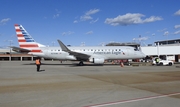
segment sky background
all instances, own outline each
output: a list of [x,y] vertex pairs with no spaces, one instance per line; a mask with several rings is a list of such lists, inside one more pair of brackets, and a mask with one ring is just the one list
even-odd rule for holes
[[0,0],[0,47],[6,47],[10,45],[17,46],[19,45],[17,41],[14,24],[21,24],[36,41],[42,44],[50,46],[59,46],[57,40],[60,39],[65,45],[79,46],[83,43],[87,46],[95,46],[112,42],[137,42],[141,41],[142,46],[143,45],[151,44],[155,41],[171,39],[180,39],[180,0]]

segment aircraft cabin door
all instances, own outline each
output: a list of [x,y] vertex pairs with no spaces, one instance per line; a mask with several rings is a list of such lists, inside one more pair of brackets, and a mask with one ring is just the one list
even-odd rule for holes
[[128,57],[130,53],[129,54],[130,50],[129,48],[126,48],[126,51],[128,52],[125,53]]

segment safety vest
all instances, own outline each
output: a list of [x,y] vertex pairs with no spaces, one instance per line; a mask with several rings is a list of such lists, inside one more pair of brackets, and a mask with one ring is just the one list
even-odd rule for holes
[[41,64],[40,63],[39,59],[37,59],[36,62],[37,65]]

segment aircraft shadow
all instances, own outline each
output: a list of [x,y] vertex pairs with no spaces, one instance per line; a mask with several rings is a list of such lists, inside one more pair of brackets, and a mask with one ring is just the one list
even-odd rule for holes
[[[66,64],[60,63],[61,64],[56,63],[58,64],[47,63],[43,63],[40,65],[46,65],[59,66],[57,65],[62,66],[62,65],[65,66],[74,67],[78,67],[81,66],[77,63]],[[80,67],[87,66],[105,66],[102,64],[85,64],[82,66]],[[22,64],[25,65],[37,65],[34,63],[25,63],[27,64]],[[111,64],[105,64],[108,65],[113,65]]]

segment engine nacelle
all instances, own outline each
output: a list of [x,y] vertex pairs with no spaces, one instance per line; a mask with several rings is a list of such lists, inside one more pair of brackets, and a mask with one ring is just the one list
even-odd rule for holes
[[104,58],[91,58],[88,60],[92,63],[97,64],[104,64],[104,60],[105,62]]

